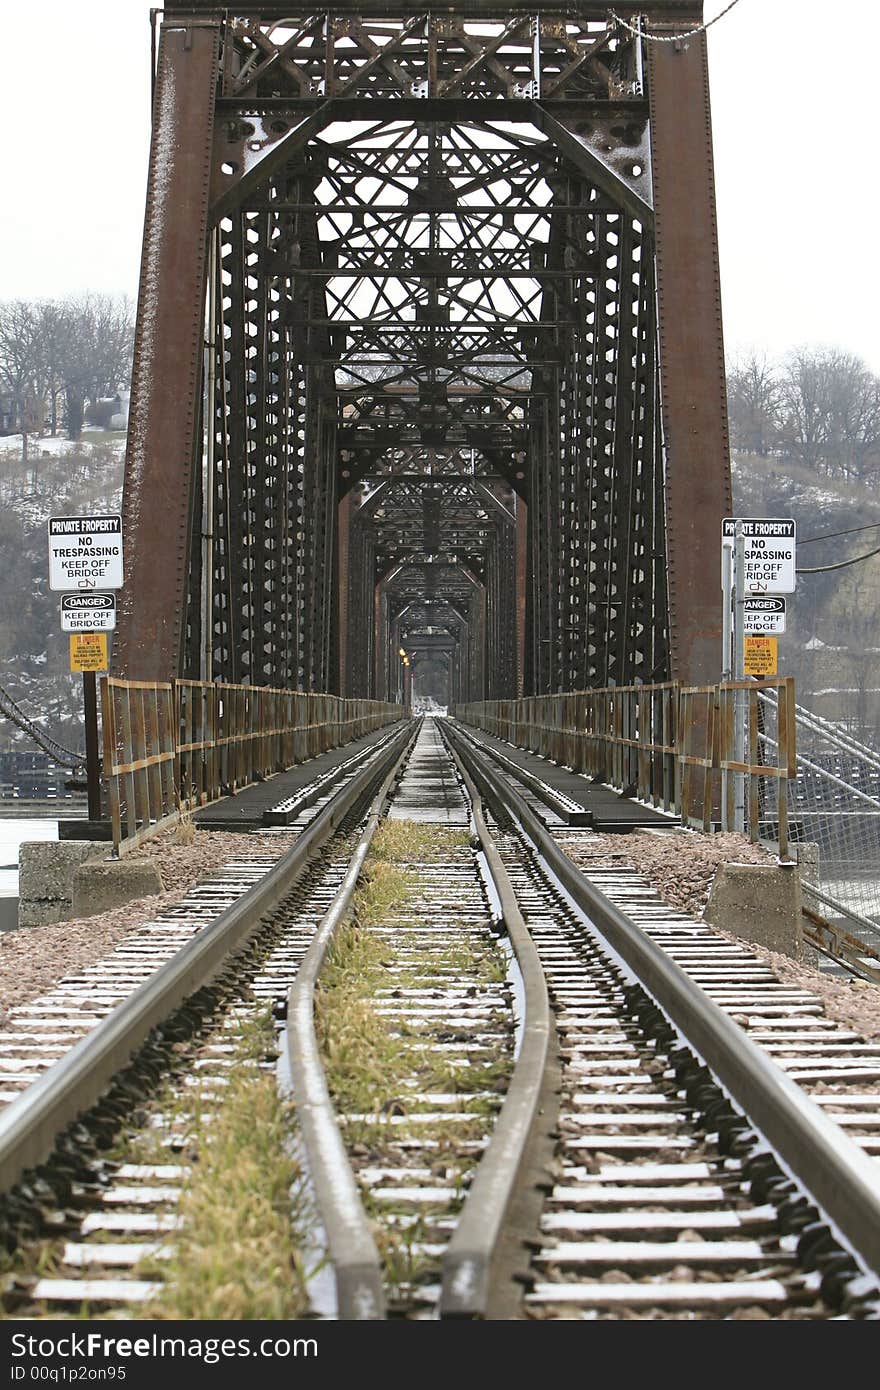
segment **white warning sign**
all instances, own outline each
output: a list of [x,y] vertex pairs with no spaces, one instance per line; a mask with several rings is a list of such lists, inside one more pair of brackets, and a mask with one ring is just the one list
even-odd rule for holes
[[119,515],[50,518],[48,522],[49,557],[49,584],[52,591],[76,591],[83,592],[121,588],[123,584],[123,560],[122,521]]
[[90,632],[113,631],[116,626],[116,593],[101,593],[88,591],[61,595],[60,606],[62,632]]
[[786,599],[781,596],[749,596],[744,599],[744,633],[773,635],[785,632],[786,616]]
[[[796,586],[796,522],[792,519],[768,518],[741,518],[744,540],[744,580],[741,592],[751,595],[794,593]],[[722,522],[722,546],[734,548],[737,519],[729,517]]]

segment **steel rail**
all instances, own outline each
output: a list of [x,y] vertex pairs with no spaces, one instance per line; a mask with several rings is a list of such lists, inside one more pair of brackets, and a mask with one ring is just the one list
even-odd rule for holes
[[665,1012],[766,1140],[792,1176],[806,1188],[852,1250],[875,1272],[880,1271],[880,1191],[876,1162],[861,1150],[678,966],[625,915],[583,877],[534,812],[483,755],[478,755],[452,722],[447,729],[491,802],[502,805],[540,856],[548,872]]
[[0,1116],[0,1193],[7,1193],[24,1172],[47,1158],[61,1132],[96,1101],[154,1027],[162,1023],[177,1006],[208,982],[255,931],[262,917],[273,909],[291,889],[320,848],[411,736],[408,724],[374,761],[363,767],[314,820],[271,870],[193,939],[4,1110]]
[[504,1102],[462,1208],[451,1240],[442,1257],[440,1317],[486,1317],[492,1288],[493,1264],[503,1229],[505,1216],[514,1196],[538,1115],[547,1065],[551,1031],[550,1007],[543,968],[523,917],[505,867],[485,823],[481,796],[464,762],[446,738],[442,723],[441,735],[460,772],[471,801],[473,821],[501,906],[502,916],[522,977],[525,1008],[519,1051]]
[[415,741],[421,721],[417,722],[379,789],[341,885],[322,920],[301,963],[288,997],[286,1039],[287,1057],[294,1101],[302,1134],[304,1156],[327,1243],[336,1286],[336,1317],[345,1320],[381,1320],[387,1315],[381,1261],[363,1206],[339,1127],[321,1059],[314,1017],[314,998],[318,978],[337,928],[349,916],[358,880],[396,778]]

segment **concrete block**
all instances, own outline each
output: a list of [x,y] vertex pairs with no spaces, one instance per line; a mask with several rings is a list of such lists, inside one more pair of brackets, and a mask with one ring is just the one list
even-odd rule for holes
[[164,891],[164,884],[156,864],[152,861],[123,859],[118,861],[103,861],[82,863],[75,871],[73,885],[72,916],[76,918],[94,916],[133,900],[150,896]]
[[706,921],[742,938],[770,949],[799,959],[803,959],[800,874],[797,866],[725,864],[721,866],[712,884],[704,916]]
[[93,858],[103,858],[110,848],[104,841],[77,840],[69,842],[45,841],[21,843],[19,850],[19,895],[17,923],[18,927],[40,926],[69,919],[71,915],[74,871],[84,862]]
[[49,900],[31,900],[18,898],[17,928],[37,927],[65,921],[70,919],[70,900],[59,899]]

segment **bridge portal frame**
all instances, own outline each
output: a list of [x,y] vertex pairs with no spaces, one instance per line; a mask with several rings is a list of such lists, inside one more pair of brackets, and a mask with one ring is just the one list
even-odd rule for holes
[[[294,124],[272,139],[270,101],[258,141],[240,141],[240,159],[230,158],[228,135],[237,99],[228,95],[229,70],[220,65],[224,25],[288,16],[289,5],[238,4],[233,19],[203,0],[165,11],[159,38],[124,506],[129,565],[114,656],[114,669],[132,678],[157,679],[183,671],[187,659],[187,593],[204,601],[206,582],[193,536],[211,541],[212,515],[202,496],[197,444],[201,440],[206,285],[213,226],[332,118],[357,119],[376,114],[376,98],[327,71],[333,95],[302,89]],[[643,672],[648,680],[664,674],[694,684],[714,678],[718,663],[720,612],[712,581],[720,562],[719,520],[731,507],[717,242],[705,34],[676,42],[646,45],[650,119],[642,133],[650,143],[649,173],[632,160],[632,142],[602,141],[621,113],[611,104],[598,141],[585,140],[578,126],[578,104],[565,102],[558,73],[553,96],[539,86],[483,101],[429,92],[395,98],[394,113],[422,120],[522,116],[528,102],[532,119],[632,215],[654,219],[666,549],[652,558],[652,581],[668,572],[668,669]],[[338,651],[333,639],[338,613],[336,498],[326,486],[310,515],[300,514],[292,524],[322,527],[308,582],[316,586],[310,634],[320,652],[306,656],[307,682],[331,689],[339,685]],[[611,6],[592,4],[572,7],[510,0],[502,7],[479,0],[459,0],[454,14],[473,19],[534,16],[535,54],[560,13],[586,21],[606,19]],[[699,24],[703,6],[695,0],[622,0],[612,8],[625,17],[645,14],[651,30],[669,35]],[[559,678],[541,654],[541,641],[533,618],[525,688],[552,689]],[[531,541],[532,610],[552,593],[557,577],[534,564],[541,548]],[[403,15],[404,6],[363,0],[355,6],[333,6],[340,17]],[[262,581],[257,559],[250,622],[260,621]],[[473,61],[490,69],[495,61],[489,38]],[[537,535],[538,510],[529,496],[530,535]],[[285,64],[285,54],[266,52],[267,63]],[[231,613],[227,643],[233,651],[237,641]],[[230,498],[228,524],[236,525],[236,498]],[[650,622],[660,622],[661,606],[652,608]]]

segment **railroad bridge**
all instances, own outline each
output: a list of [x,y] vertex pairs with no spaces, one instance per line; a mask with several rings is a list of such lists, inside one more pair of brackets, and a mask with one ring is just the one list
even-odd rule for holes
[[389,700],[406,699],[410,675],[442,704],[673,680],[694,684],[719,678],[719,521],[731,505],[705,32],[673,40],[702,22],[702,0],[618,0],[617,4],[460,0],[437,11],[369,0],[318,12],[246,0],[228,9],[192,0],[156,20],[153,122],[124,500],[128,566],[113,660],[116,676],[151,682],[180,678]]
[[[800,964],[782,972],[735,936],[799,956],[804,939],[861,980],[880,981],[876,902],[867,888],[845,932],[835,897],[842,868],[876,850],[878,756],[795,705],[792,679],[721,680],[720,519],[731,508],[705,44],[699,0],[494,6],[477,0],[415,13],[375,0],[315,13],[241,3],[232,12],[193,0],[157,23],[152,143],[124,499],[127,565],[113,675],[102,680],[103,775],[115,855],[97,840],[58,848],[62,869],[30,904],[34,923],[88,914],[147,893],[143,917],[104,958],[80,962],[44,996],[8,1008],[0,1097],[0,1229],[9,1258],[3,1312],[33,1320],[62,1313],[299,1320],[415,1318],[717,1318],[876,1319],[880,1314],[880,1048],[839,992],[830,1018]],[[159,857],[127,856],[188,809],[197,827],[256,831],[245,847],[214,837],[214,870],[154,909]],[[773,843],[779,858],[724,865],[725,846],[679,828],[712,829],[720,823]],[[802,885],[788,849],[807,827],[827,880]],[[102,831],[93,709],[87,833]],[[414,686],[456,717],[409,719]],[[700,881],[711,896],[704,915],[691,915]],[[795,722],[811,753],[796,765]],[[173,861],[177,832],[156,848]]]

